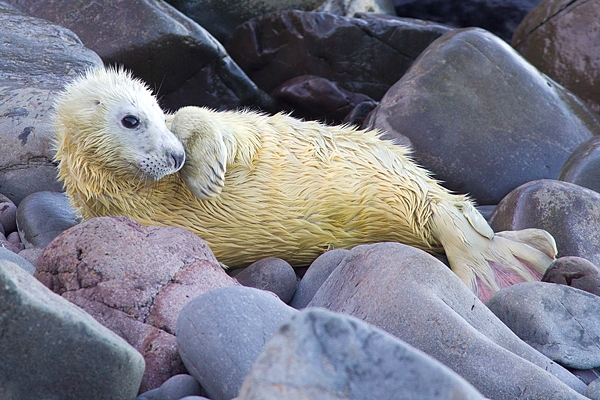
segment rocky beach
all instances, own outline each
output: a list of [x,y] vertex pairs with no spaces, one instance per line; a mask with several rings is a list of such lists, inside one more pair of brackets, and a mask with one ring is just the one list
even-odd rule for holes
[[[150,0],[82,1],[0,0],[0,354],[0,399],[250,400],[257,399],[600,399],[600,89],[599,0],[527,0],[449,2],[438,0],[314,0],[258,1]],[[539,282],[526,282],[503,288],[484,303],[449,269],[447,259],[398,242],[370,243],[347,249],[329,249],[308,265],[294,268],[284,260],[266,254],[246,268],[225,269],[205,241],[182,227],[143,226],[126,216],[79,219],[56,176],[53,117],[55,101],[62,88],[87,69],[104,65],[122,65],[153,88],[163,109],[172,113],[188,104],[223,110],[253,109],[272,114],[282,111],[303,119],[382,130],[384,137],[412,149],[411,157],[451,191],[469,195],[495,232],[542,228],[554,237],[559,253]]]

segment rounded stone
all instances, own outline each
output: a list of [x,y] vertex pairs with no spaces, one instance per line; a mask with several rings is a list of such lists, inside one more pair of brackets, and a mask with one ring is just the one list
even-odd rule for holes
[[268,257],[255,262],[235,275],[235,279],[243,285],[269,291],[277,295],[283,302],[288,303],[293,297],[298,285],[297,278],[293,268],[289,263],[281,259],[273,257]]
[[265,344],[281,324],[292,316],[297,311],[283,303],[275,296],[263,290],[240,286],[216,289],[195,298],[186,305],[179,315],[176,329],[178,350],[189,373],[196,378],[212,400],[228,400],[237,396],[243,381]]

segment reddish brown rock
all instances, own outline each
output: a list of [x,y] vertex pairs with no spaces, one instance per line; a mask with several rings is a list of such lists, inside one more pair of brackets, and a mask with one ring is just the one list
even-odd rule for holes
[[187,230],[171,227],[143,226],[125,217],[104,217],[89,220],[66,231],[47,246],[38,260],[35,276],[50,289],[83,308],[104,325],[116,332],[142,353],[146,362],[146,371],[142,385],[142,391],[157,387],[170,377],[185,370],[177,352],[174,333],[176,319],[183,306],[194,297],[219,287],[238,284],[224,272],[205,242]]
[[532,10],[523,20],[515,31],[512,40],[512,46],[537,68],[555,80],[585,101],[589,107],[596,112],[600,112],[600,69],[596,67],[600,64],[600,31],[598,23],[600,16],[600,1],[596,0],[587,1],[579,0],[545,0]]

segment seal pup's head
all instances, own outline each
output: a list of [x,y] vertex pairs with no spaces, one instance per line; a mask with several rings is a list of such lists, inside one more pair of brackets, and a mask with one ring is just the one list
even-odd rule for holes
[[68,85],[58,97],[55,106],[55,117],[57,162],[68,165],[59,166],[59,177],[64,179],[66,174],[86,174],[76,179],[86,179],[91,184],[96,178],[98,185],[106,187],[110,176],[135,180],[147,180],[156,181],[179,170],[185,161],[185,153],[183,145],[168,129],[165,119],[165,115],[147,86],[122,68],[92,68]]

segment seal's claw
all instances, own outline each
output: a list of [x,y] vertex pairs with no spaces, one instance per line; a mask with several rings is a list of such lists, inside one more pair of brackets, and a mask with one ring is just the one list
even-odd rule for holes
[[[452,269],[473,291],[483,301],[487,300],[492,294],[504,287],[527,281],[540,280],[549,264],[553,261],[557,251],[555,241],[548,232],[538,229],[527,229],[519,231],[508,231],[496,233],[491,237],[482,233],[480,227],[485,221],[481,215],[470,213],[468,219],[459,207],[440,206],[435,209],[432,220],[435,235],[442,244]],[[475,220],[477,225],[473,226]]]
[[213,128],[209,125],[203,109],[196,107],[183,107],[172,117],[171,130],[184,145],[186,152],[186,161],[180,173],[187,186],[194,195],[201,199],[213,198],[220,195],[224,186],[227,158],[227,149],[222,135],[219,130]]

